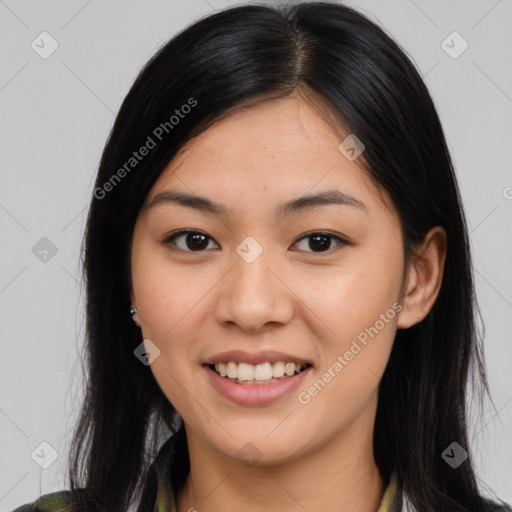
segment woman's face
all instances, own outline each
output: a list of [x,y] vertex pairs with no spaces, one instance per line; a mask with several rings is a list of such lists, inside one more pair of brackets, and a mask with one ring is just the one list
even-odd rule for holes
[[[264,103],[237,113],[215,125],[187,145],[167,167],[152,188],[135,226],[132,250],[133,305],[138,309],[137,320],[150,353],[154,343],[161,352],[149,366],[164,393],[185,421],[188,436],[220,455],[262,463],[289,462],[335,442],[350,443],[372,432],[376,409],[378,385],[391,351],[401,307],[398,302],[403,273],[403,243],[398,214],[386,208],[374,186],[359,165],[360,159],[350,160],[338,147],[341,141],[315,109],[301,99],[289,98]],[[257,384],[287,370],[291,373],[297,361],[311,365],[299,375],[289,377],[286,373],[275,383]],[[340,200],[300,201],[284,208],[301,197],[329,192]],[[206,201],[190,200],[187,205],[172,199],[171,195],[200,196]],[[218,375],[208,363],[223,362],[230,378]],[[194,233],[179,234],[172,241],[170,235],[186,229]]]

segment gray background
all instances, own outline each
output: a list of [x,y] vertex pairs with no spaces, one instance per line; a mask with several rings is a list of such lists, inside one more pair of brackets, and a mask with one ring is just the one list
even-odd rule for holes
[[[99,157],[119,106],[141,67],[166,39],[199,16],[235,3],[217,0],[161,1],[0,1],[0,120],[1,168],[0,201],[1,251],[0,270],[0,511],[8,511],[43,494],[66,488],[65,466],[71,433],[82,395],[79,353],[83,336],[83,298],[79,278],[79,248]],[[476,287],[486,328],[485,345],[490,386],[496,409],[487,407],[484,418],[473,421],[471,434],[480,477],[502,498],[512,502],[512,346],[510,335],[512,328],[512,175],[511,171],[512,115],[512,3],[508,1],[347,1],[380,23],[407,51],[423,74],[436,104],[454,160],[467,213],[476,270]],[[30,455],[45,440],[60,454],[50,467],[42,470]],[[60,46],[45,60],[30,45],[44,30],[50,33]],[[450,57],[440,44],[454,31],[458,31],[470,46],[457,58]],[[31,248],[44,236],[51,240],[58,252],[36,257]],[[460,40],[447,39],[454,52],[462,49]]]

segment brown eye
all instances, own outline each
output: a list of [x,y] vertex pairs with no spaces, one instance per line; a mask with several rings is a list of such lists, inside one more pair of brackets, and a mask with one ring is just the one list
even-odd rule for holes
[[[170,244],[175,246],[180,250],[188,252],[201,252],[208,249],[209,242],[214,240],[203,232],[196,230],[181,230],[166,237],[163,242],[166,245]],[[332,249],[334,240],[337,244],[333,246],[348,245],[348,242],[340,237],[329,232],[312,232],[302,237],[297,243],[308,240],[307,248],[299,249],[308,252],[319,253],[323,253]],[[175,240],[180,240],[179,244]]]
[[310,233],[300,239],[299,241],[309,240],[307,247],[313,252],[325,252],[331,249],[333,239],[339,243],[336,245],[346,245],[347,243],[345,240],[338,236],[328,232],[313,232],[315,233]]
[[[200,252],[208,247],[208,241],[212,239],[203,232],[194,230],[182,230],[167,237],[164,241],[165,244],[171,244],[177,246],[181,250],[191,252]],[[183,238],[182,242],[176,243],[175,241]]]

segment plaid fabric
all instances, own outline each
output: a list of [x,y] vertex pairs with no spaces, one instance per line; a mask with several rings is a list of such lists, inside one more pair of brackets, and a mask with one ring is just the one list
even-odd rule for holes
[[[162,446],[150,467],[144,486],[140,501],[135,512],[176,512],[176,502],[173,494],[165,483],[169,478],[169,466],[173,461],[172,455],[175,451],[175,440],[172,435]],[[39,497],[36,501],[18,507],[12,512],[72,512],[70,491],[59,491]],[[395,475],[393,474],[385,491],[377,512],[401,512],[402,508],[401,494],[396,483]]]

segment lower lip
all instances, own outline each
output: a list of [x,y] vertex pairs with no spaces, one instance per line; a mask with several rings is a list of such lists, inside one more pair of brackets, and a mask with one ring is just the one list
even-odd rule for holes
[[207,365],[203,365],[214,388],[228,399],[240,405],[251,406],[259,406],[268,404],[277,401],[297,388],[312,369],[311,365],[300,373],[277,382],[265,384],[257,384],[249,385],[239,384],[222,377]]

